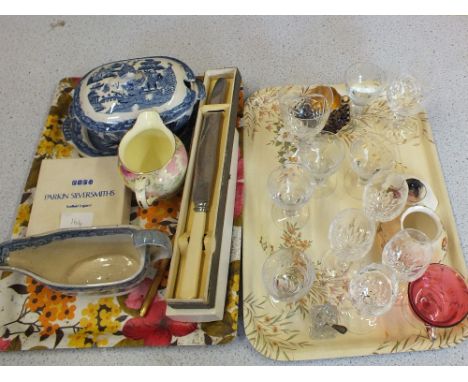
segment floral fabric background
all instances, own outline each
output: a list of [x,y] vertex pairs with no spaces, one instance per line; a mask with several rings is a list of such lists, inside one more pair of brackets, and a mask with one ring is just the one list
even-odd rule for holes
[[[166,303],[163,296],[167,280],[167,271],[145,318],[139,317],[139,309],[150,285],[154,270],[150,272],[145,280],[127,295],[116,297],[67,296],[49,289],[31,278],[16,273],[4,272],[0,274],[0,351],[98,347],[192,345],[213,345],[226,343],[235,338],[237,331],[240,270],[240,244],[233,241],[225,309],[223,320],[209,323],[189,323],[176,321],[166,316]],[[75,148],[64,139],[61,128],[62,122],[67,114],[73,90],[79,82],[79,78],[66,78],[59,83],[35,156],[26,184],[13,229],[13,238],[24,237],[27,228],[41,161],[45,158],[67,158],[80,156]],[[160,230],[172,237],[175,233],[180,202],[180,195],[169,200],[161,201],[148,209],[141,209],[133,202],[130,219],[132,225]],[[240,156],[234,230],[240,231],[243,184],[242,160]],[[242,89],[238,115],[242,115]],[[240,234],[232,236],[240,242]]]

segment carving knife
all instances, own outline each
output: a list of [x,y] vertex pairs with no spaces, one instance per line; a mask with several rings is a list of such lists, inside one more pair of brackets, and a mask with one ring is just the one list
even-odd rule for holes
[[[180,244],[189,236],[185,254],[181,246],[181,255],[186,257],[184,265],[179,271],[179,279],[176,297],[182,299],[194,299],[198,297],[202,257],[206,218],[210,208],[210,202],[218,166],[218,144],[221,133],[223,118],[223,111],[207,112],[204,117],[197,148],[191,198],[194,206],[192,224],[190,232],[182,235],[179,240]],[[225,102],[227,83],[226,78],[218,78],[208,100],[207,104],[220,104]]]

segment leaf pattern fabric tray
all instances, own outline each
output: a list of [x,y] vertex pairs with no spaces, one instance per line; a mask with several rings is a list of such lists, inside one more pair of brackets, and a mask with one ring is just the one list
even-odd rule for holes
[[[344,176],[349,165],[347,159],[335,176],[338,182],[335,193],[324,199],[313,199],[309,202],[310,220],[300,231],[293,225],[282,231],[273,224],[270,217],[272,203],[266,187],[267,178],[272,169],[289,158],[294,151],[293,139],[281,122],[277,94],[299,90],[307,94],[310,88],[297,89],[292,86],[284,88],[267,88],[252,94],[246,102],[242,124],[245,167],[245,195],[243,237],[243,313],[246,336],[256,350],[265,356],[277,360],[298,360],[341,357],[437,349],[456,345],[468,337],[468,318],[455,327],[438,331],[438,339],[432,343],[427,337],[424,325],[408,316],[407,305],[396,306],[381,319],[376,329],[365,335],[355,334],[349,331],[345,334],[337,334],[331,339],[314,339],[309,336],[308,311],[313,304],[337,303],[347,294],[346,280],[326,279],[320,259],[328,249],[328,227],[335,214],[346,208],[361,208],[361,202],[348,196],[344,188]],[[431,130],[424,113],[414,117],[420,120],[420,130],[417,137],[398,146],[396,170],[419,176],[427,181],[439,200],[438,213],[447,231],[448,237],[448,252],[443,262],[452,266],[466,276],[465,260],[461,249],[452,212]],[[317,277],[308,295],[295,304],[292,311],[282,312],[271,305],[261,278],[261,269],[266,257],[280,247],[293,247],[307,252],[313,260]],[[371,131],[384,134],[386,118],[391,115],[384,100],[380,99],[369,107],[362,122],[362,132]],[[373,261],[381,262],[381,250],[385,242],[385,231],[382,227],[378,232],[372,253]],[[338,133],[348,145],[353,140],[356,134],[344,129]],[[335,86],[340,94],[345,94],[344,87]]]
[[[186,323],[173,320],[166,316],[166,303],[163,296],[167,280],[167,272],[156,296],[145,318],[139,318],[139,310],[151,282],[151,271],[145,280],[129,294],[117,297],[67,296],[50,290],[29,277],[14,273],[4,272],[0,274],[0,351],[98,347],[215,345],[229,342],[235,338],[237,331],[240,270],[240,213],[241,209],[236,205],[228,285],[224,317],[221,321],[202,323]],[[79,82],[79,78],[66,78],[59,83],[44,127],[18,209],[13,231],[13,238],[24,237],[27,228],[41,161],[45,158],[62,158],[79,157],[78,151],[64,139],[61,127],[72,98],[73,90]],[[168,200],[162,201],[146,210],[138,208],[132,201],[130,221],[134,225],[144,228],[154,228],[165,232],[171,237],[175,233],[180,202],[180,195]],[[243,185],[238,185],[239,193]]]

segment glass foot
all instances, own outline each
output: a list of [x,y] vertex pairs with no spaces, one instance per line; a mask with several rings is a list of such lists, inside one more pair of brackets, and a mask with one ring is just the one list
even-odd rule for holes
[[295,227],[299,229],[305,226],[308,221],[309,217],[309,209],[307,205],[299,209],[289,210],[283,209],[273,204],[272,209],[272,217],[275,224],[281,229],[286,229],[290,225]]
[[321,184],[317,185],[312,196],[312,198],[316,199],[320,199],[325,198],[331,196],[334,192],[337,186],[337,180],[335,176],[331,176],[324,180]]
[[390,122],[387,126],[385,133],[386,137],[390,139],[393,143],[398,144],[402,144],[419,136],[419,131],[420,123],[418,119],[414,117],[409,117],[402,119],[396,119]]

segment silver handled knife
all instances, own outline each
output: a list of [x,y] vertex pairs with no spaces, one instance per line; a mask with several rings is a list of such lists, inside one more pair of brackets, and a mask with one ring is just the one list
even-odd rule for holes
[[[185,257],[182,268],[179,269],[178,286],[176,293],[176,298],[185,299],[194,299],[198,297],[203,247],[203,242],[207,215],[210,209],[210,202],[218,166],[218,144],[221,133],[223,118],[223,111],[207,112],[204,117],[197,148],[194,174],[192,188],[192,201],[194,206],[192,224],[189,232],[184,233],[179,239],[181,255]],[[220,104],[225,102],[227,79],[219,78],[216,82],[206,104]],[[188,237],[188,247],[186,243]]]

